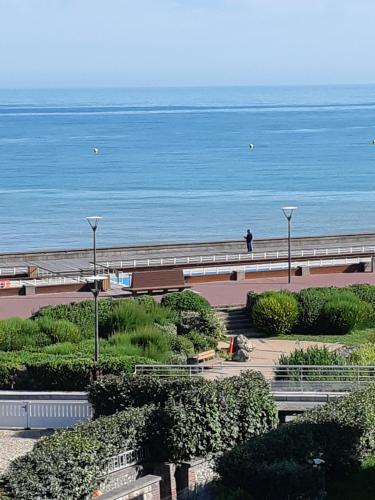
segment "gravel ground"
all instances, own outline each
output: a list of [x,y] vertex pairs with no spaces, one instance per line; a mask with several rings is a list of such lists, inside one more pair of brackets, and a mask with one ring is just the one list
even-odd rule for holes
[[54,431],[48,430],[0,430],[0,473],[4,472],[8,465],[12,460],[29,452],[33,447],[36,441],[40,439],[43,436],[49,435]]

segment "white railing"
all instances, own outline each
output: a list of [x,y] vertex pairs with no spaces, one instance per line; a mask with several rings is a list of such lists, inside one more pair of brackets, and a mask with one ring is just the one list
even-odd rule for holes
[[131,450],[127,450],[119,454],[115,455],[111,457],[106,460],[103,469],[103,475],[107,475],[114,472],[136,465],[144,461],[145,457],[145,448],[136,448]]
[[12,276],[21,274],[25,274],[28,272],[28,268],[26,267],[0,267],[0,276]]
[[62,285],[80,283],[86,283],[86,279],[82,277],[52,277],[50,278],[32,279],[28,279],[10,280],[8,284],[7,283],[7,288],[20,288],[24,286],[33,286],[35,287],[53,285]]
[[[142,259],[103,261],[100,264],[105,267],[119,269],[136,268],[169,266],[174,265],[192,265],[208,263],[216,263],[235,262],[261,260],[284,260],[288,258],[288,254],[287,250],[273,250],[273,251],[246,253],[235,253],[171,257],[166,257]],[[327,256],[336,256],[354,254],[356,255],[361,254],[375,253],[375,246],[352,246],[350,247],[306,249],[296,250],[292,250],[291,254],[293,258],[311,257],[311,258]]]
[[[229,274],[235,271],[252,272],[257,272],[279,270],[283,270],[288,268],[288,262],[277,262],[273,263],[266,263],[238,266],[215,267],[201,268],[184,269],[184,277],[197,276],[201,276],[221,274]],[[352,257],[354,258],[326,259],[312,260],[292,262],[292,268],[303,267],[327,267],[337,265],[341,265],[358,264],[362,262],[370,261],[370,258]]]
[[261,372],[270,385],[273,392],[285,391],[296,392],[346,392],[363,387],[371,383],[375,383],[375,366],[361,366],[351,365],[329,366],[295,365],[246,365],[242,363],[227,363],[212,365],[201,364],[195,365],[135,365],[135,375],[150,375],[160,377],[184,377],[207,376],[217,378],[230,376],[248,370]]

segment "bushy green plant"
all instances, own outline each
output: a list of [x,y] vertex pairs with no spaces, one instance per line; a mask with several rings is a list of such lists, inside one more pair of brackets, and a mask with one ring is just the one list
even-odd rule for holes
[[72,343],[76,343],[80,341],[81,337],[79,329],[76,325],[66,320],[55,320],[48,317],[44,317],[35,322],[38,327],[40,332],[45,335],[49,338],[51,343],[68,342]]
[[147,446],[149,437],[154,434],[157,419],[154,415],[155,408],[148,406],[141,408],[133,409],[108,417],[103,417],[95,421],[75,426],[72,430],[63,430],[57,431],[51,436],[40,440],[35,446],[32,452],[12,462],[2,480],[2,488],[9,497],[21,500],[27,500],[32,498],[64,500],[68,499],[79,500],[91,498],[92,493],[99,483],[99,478],[105,470],[105,460],[111,456],[126,450],[141,446]]
[[217,339],[204,335],[197,331],[193,330],[188,334],[187,338],[192,342],[195,352],[202,352],[214,349],[216,349],[217,345]]
[[143,306],[130,299],[116,303],[108,317],[108,331],[113,333],[118,332],[132,332],[147,325],[151,325],[151,321]]
[[367,343],[358,346],[350,353],[349,358],[349,362],[354,365],[375,365],[375,343]]
[[164,295],[161,302],[163,306],[167,307],[176,311],[193,311],[200,312],[212,309],[209,302],[202,296],[190,290],[185,290],[180,292],[175,292]]
[[186,337],[174,335],[171,335],[168,337],[170,348],[174,353],[183,354],[186,356],[188,356],[194,353],[195,349],[193,344],[191,340]]
[[356,328],[370,325],[373,321],[374,313],[371,305],[362,301],[350,292],[346,292],[346,294],[342,293],[334,296],[325,302],[320,313],[319,322],[321,330],[333,334],[346,334]]
[[168,335],[177,335],[177,325],[173,323],[169,323],[163,324],[154,323],[155,326],[160,330],[164,332]]
[[181,335],[188,335],[193,331],[197,331],[201,334],[218,340],[224,337],[226,330],[225,324],[214,311],[205,311],[207,310],[201,312],[189,311],[182,312],[177,326],[178,333]]
[[298,320],[298,307],[296,298],[291,294],[287,292],[275,292],[265,294],[261,297],[259,299],[254,306],[252,315],[254,324],[258,329],[272,335],[283,334],[290,333],[296,325]]
[[[69,304],[64,304],[53,306],[47,306],[42,308],[34,315],[34,319],[47,317],[52,319],[69,321],[79,327],[82,338],[89,338],[93,336],[94,328],[94,304],[92,300],[86,300],[79,302],[73,302]],[[114,305],[117,301],[109,299],[103,299],[98,301],[99,325],[100,336],[103,336],[107,334],[106,327],[108,316]]]
[[0,350],[5,351],[19,351],[27,348],[40,347],[46,345],[50,342],[49,338],[39,330],[38,326],[34,321],[15,317],[0,321]]
[[117,348],[115,352],[125,354],[138,355],[161,361],[165,360],[169,356],[171,348],[168,336],[164,334],[157,328],[152,325],[148,325],[142,327],[131,333],[118,333],[109,338],[109,343]]
[[353,293],[361,300],[368,303],[375,309],[375,287],[374,285],[366,284],[355,284],[350,286],[346,289]]
[[330,350],[325,346],[321,347],[315,346],[311,346],[306,349],[297,349],[289,354],[282,354],[278,361],[278,365],[320,365],[324,366],[337,365],[344,365],[346,361],[342,353]]
[[320,326],[319,321],[322,309],[325,303],[332,297],[340,293],[340,290],[332,287],[326,288],[310,288],[301,290],[297,296],[299,313],[298,330],[299,331],[307,333],[314,333],[319,332]]

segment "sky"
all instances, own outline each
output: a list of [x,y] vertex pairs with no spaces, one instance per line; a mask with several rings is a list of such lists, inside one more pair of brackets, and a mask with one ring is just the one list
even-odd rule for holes
[[182,86],[375,83],[375,0],[0,0],[0,88],[56,87]]

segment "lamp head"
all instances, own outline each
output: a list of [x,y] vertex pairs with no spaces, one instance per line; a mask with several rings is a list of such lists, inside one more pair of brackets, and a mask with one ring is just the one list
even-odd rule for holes
[[94,231],[97,229],[99,222],[102,218],[101,216],[88,216],[90,217],[86,217],[86,221],[87,220],[91,227]]
[[286,206],[281,208],[286,218],[289,220],[292,218],[293,212],[299,207],[293,206]]

